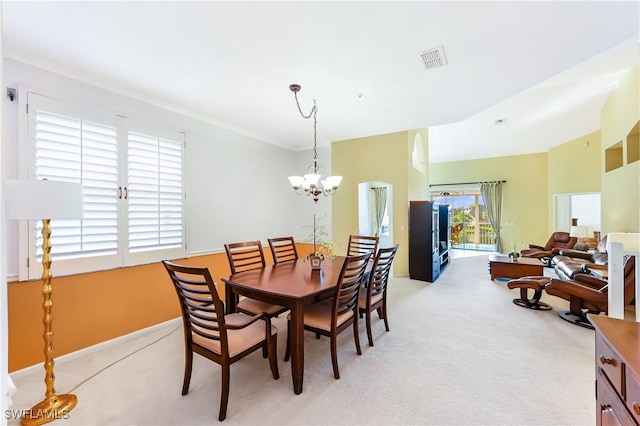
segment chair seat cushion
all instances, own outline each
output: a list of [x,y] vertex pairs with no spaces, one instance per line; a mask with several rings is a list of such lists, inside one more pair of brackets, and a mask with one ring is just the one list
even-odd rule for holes
[[[359,303],[358,301],[359,308],[363,308],[362,309],[366,308],[367,296],[366,291],[363,291],[359,296]],[[378,294],[372,296],[371,300],[371,304],[372,306],[381,301],[383,297],[382,293],[378,293]]]
[[249,298],[242,298],[237,305],[237,309],[242,311],[249,312],[256,314],[265,313],[270,316],[272,316],[286,309],[285,307],[278,305],[272,304]]
[[[259,320],[244,328],[236,330],[227,330],[229,349],[229,356],[232,357],[240,353],[246,349],[254,345],[259,343],[265,339],[265,325],[264,320]],[[193,342],[217,354],[221,354],[220,344],[219,340],[208,339],[203,337],[196,333],[192,333]],[[233,313],[225,316],[225,322],[230,325],[237,324],[247,321],[250,317],[241,313]],[[277,328],[272,325],[271,330],[272,336],[277,334]],[[212,332],[207,330],[208,334]]]
[[[304,324],[307,326],[327,331],[331,331],[331,319],[332,315],[333,301],[325,301],[306,306],[304,313]],[[338,316],[337,321],[337,326],[341,325],[348,320],[353,317],[353,311],[349,311]]]

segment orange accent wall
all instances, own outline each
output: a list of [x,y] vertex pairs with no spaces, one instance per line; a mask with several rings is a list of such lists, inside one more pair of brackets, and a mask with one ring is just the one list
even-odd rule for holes
[[[70,276],[52,278],[52,301],[54,358],[100,343],[161,323],[180,316],[180,311],[175,291],[163,266],[159,263]],[[44,361],[42,280],[8,283],[9,373]],[[192,266],[207,266],[219,285],[220,295],[224,299],[224,288],[220,278],[231,274],[225,252],[175,261]],[[309,244],[297,244],[299,256],[304,257],[312,250]],[[271,254],[267,246],[265,253],[267,264],[272,263]]]

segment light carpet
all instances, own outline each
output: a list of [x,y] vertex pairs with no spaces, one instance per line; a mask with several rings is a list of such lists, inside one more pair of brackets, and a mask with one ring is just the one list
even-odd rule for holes
[[[312,333],[305,333],[305,358],[304,391],[300,396],[293,393],[290,364],[283,361],[286,333],[286,316],[277,319],[280,380],[273,380],[267,362],[259,351],[232,366],[230,397],[226,424],[302,425],[383,424],[470,425],[595,425],[595,399],[594,332],[562,321],[556,313],[569,307],[567,301],[546,295],[542,299],[553,307],[553,311],[536,311],[522,308],[511,303],[519,291],[507,289],[506,283],[489,279],[487,255],[454,259],[435,284],[395,277],[390,280],[389,301],[390,332],[385,331],[383,322],[374,316],[374,347],[368,347],[364,322],[359,323],[363,355],[356,355],[351,330],[343,332],[339,338],[340,381],[333,378],[327,337],[317,341]],[[56,365],[56,388],[59,393],[74,392],[80,401],[68,418],[50,423],[64,425],[196,425],[217,424],[220,393],[220,367],[195,354],[190,393],[181,395],[184,362],[182,329],[178,322],[169,326],[73,359],[61,358]],[[12,409],[28,408],[44,396],[43,372],[14,376],[18,388]],[[17,419],[8,419],[9,424],[20,424]]]

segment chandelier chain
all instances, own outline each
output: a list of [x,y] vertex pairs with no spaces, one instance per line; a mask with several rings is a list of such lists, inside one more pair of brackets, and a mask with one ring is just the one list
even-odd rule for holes
[[318,169],[317,164],[317,116],[316,116],[318,109],[315,98],[314,100],[312,109],[309,114],[305,115],[302,110],[299,101],[296,90],[294,95],[296,102],[297,107],[300,113],[303,118],[308,119],[313,116],[314,126],[314,149],[313,147],[314,155],[314,166],[313,164],[314,171],[316,174]]

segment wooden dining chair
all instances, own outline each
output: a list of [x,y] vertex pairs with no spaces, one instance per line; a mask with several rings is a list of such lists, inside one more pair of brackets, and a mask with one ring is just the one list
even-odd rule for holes
[[274,264],[278,264],[282,262],[290,261],[298,259],[298,255],[295,243],[293,237],[280,237],[278,238],[274,238],[268,239],[268,243],[274,260]]
[[347,256],[354,256],[361,255],[367,252],[371,253],[372,257],[375,257],[378,247],[379,237],[372,236],[350,235],[348,242],[348,249]]
[[226,416],[229,396],[230,374],[230,365],[261,348],[268,353],[269,364],[274,379],[279,379],[277,360],[277,328],[271,325],[270,318],[263,314],[251,316],[240,313],[225,314],[222,302],[217,292],[215,283],[208,269],[204,268],[182,266],[168,261],[162,261],[172,281],[178,297],[182,314],[185,346],[185,365],[182,395],[186,395],[189,390],[193,361],[193,352],[197,353],[220,365],[222,370],[222,387],[218,421],[223,421]]
[[[259,268],[264,268],[266,264],[261,242],[257,240],[244,242],[232,243],[224,245],[232,274]],[[266,313],[269,317],[274,317],[288,310],[286,307],[268,303],[245,297],[241,297],[236,306],[237,311],[249,314],[253,314]]]
[[378,317],[384,320],[386,331],[390,331],[388,322],[387,309],[387,294],[388,280],[393,260],[398,249],[397,245],[389,248],[380,248],[374,260],[368,282],[361,290],[359,300],[359,315],[366,315],[366,324],[369,346],[374,346],[372,334],[371,317],[373,311],[377,309]]
[[[361,356],[358,327],[358,300],[360,288],[364,272],[370,257],[370,252],[357,256],[347,256],[341,270],[335,292],[332,298],[304,307],[304,328],[319,335],[329,336],[333,370],[335,379],[340,379],[337,356],[337,335],[352,325],[357,354]],[[289,317],[288,326],[288,332],[285,355],[285,361],[289,361],[290,353],[291,322]]]

